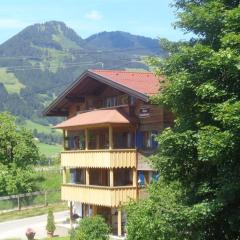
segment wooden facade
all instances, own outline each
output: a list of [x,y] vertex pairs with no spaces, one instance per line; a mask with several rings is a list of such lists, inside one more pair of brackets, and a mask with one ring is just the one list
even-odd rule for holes
[[[81,203],[81,217],[97,214],[102,214],[119,236],[123,234],[123,230],[122,226],[125,221],[121,206],[129,201],[147,197],[145,186],[153,181],[157,177],[157,173],[146,161],[151,154],[155,151],[157,144],[154,137],[165,128],[173,124],[173,115],[161,106],[152,105],[148,101],[148,94],[137,92],[133,87],[130,88],[115,82],[94,73],[87,72],[75,83],[60,96],[44,113],[49,116],[65,116],[71,123],[67,121],[60,124],[60,128],[63,129],[64,150],[61,154],[61,165],[63,169],[63,183],[61,193],[62,199],[70,202],[74,210],[74,204]],[[98,119],[98,124],[93,124],[97,121],[90,116],[99,117],[105,109],[109,110],[109,121],[105,122]],[[124,124],[112,117],[117,112],[123,118],[127,118]],[[81,116],[89,117],[89,122],[81,123]],[[125,73],[117,72],[115,76],[118,76]],[[134,73],[127,74],[133,78]],[[149,77],[145,72],[143,76]],[[95,112],[91,116],[90,112]]]

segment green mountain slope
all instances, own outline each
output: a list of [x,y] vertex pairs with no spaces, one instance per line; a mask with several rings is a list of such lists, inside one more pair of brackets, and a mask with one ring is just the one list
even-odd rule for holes
[[[105,32],[94,35],[86,39],[82,39],[76,32],[61,22],[53,21],[42,24],[35,24],[26,28],[2,44],[0,46],[0,111],[9,111],[18,117],[25,126],[28,121],[39,124],[45,127],[58,121],[58,118],[43,118],[41,113],[45,106],[49,104],[56,96],[80,74],[85,70],[91,68],[122,69],[148,69],[143,62],[143,56],[156,54],[165,55],[158,45],[158,40],[129,34],[124,32]],[[45,133],[38,129],[41,133]]]
[[160,55],[164,55],[165,53],[159,46],[159,40],[141,36],[139,36],[130,34],[130,33],[119,31],[116,31],[112,32],[103,32],[95,34],[86,39],[86,42],[92,46],[99,48],[117,50],[123,50],[128,49],[131,54],[136,54],[151,55],[157,54]]

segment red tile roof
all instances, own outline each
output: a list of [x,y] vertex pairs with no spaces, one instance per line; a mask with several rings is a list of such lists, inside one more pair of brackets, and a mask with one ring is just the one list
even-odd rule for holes
[[159,91],[160,85],[159,80],[163,80],[163,77],[156,77],[156,75],[150,72],[133,72],[129,71],[109,70],[89,70],[89,71],[99,75],[110,80],[134,90],[143,94],[147,95],[151,95],[155,94]]
[[94,110],[92,111],[79,114],[55,126],[54,128],[58,128],[62,129],[72,127],[93,125],[106,124],[129,124],[130,122],[128,119],[117,110],[115,109],[109,109],[105,110]]

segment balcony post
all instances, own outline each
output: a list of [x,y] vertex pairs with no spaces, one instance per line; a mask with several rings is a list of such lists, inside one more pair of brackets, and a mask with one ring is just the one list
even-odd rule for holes
[[66,174],[66,167],[63,167],[63,184],[66,184],[67,183]]
[[118,210],[118,236],[122,236],[122,212],[120,207]]
[[137,185],[137,169],[135,168],[133,168],[133,187],[136,187]]
[[85,129],[85,150],[88,150],[88,129]]
[[70,203],[70,228],[72,229],[73,228],[73,224],[72,219],[73,221],[73,205],[71,200]]
[[63,130],[63,147],[65,151],[67,149],[66,144],[66,130]]
[[109,125],[109,148],[110,150],[113,149],[113,130],[111,125]]
[[110,170],[110,187],[113,187],[114,185],[114,173],[112,167]]
[[89,170],[90,169],[86,168],[86,185],[90,185],[90,177]]

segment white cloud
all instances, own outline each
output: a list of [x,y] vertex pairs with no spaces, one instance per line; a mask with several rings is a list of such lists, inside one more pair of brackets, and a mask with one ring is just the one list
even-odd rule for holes
[[94,20],[100,20],[104,17],[102,15],[99,11],[95,10],[93,10],[85,14],[85,16],[87,19]]
[[1,19],[0,17],[0,29],[17,29],[22,28],[28,25],[28,23],[22,21],[17,19],[3,18]]

